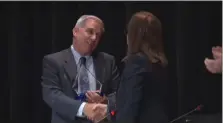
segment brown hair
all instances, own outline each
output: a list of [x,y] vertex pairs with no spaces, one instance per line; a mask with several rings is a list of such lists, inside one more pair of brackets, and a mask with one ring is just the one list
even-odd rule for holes
[[127,56],[133,54],[141,52],[147,55],[151,63],[155,63],[160,62],[163,66],[167,65],[167,61],[166,57],[164,53],[162,38],[162,29],[160,20],[155,16],[152,13],[144,11],[142,11],[134,14],[128,24],[128,29],[127,27],[128,35],[127,34],[128,42],[128,49]]

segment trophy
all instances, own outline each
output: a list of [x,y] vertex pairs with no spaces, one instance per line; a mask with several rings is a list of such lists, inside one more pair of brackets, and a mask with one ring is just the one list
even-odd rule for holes
[[[103,86],[100,81],[96,79],[95,74],[94,74],[84,66],[80,66],[84,68],[80,68],[83,69],[84,69],[86,73],[85,74],[84,76],[83,74],[81,78],[81,74],[82,74],[79,70],[75,79],[75,83],[78,84],[78,88],[75,90],[77,94],[78,95],[74,98],[77,100],[83,101],[86,102],[86,98],[87,99],[85,95],[87,91],[97,91],[96,93],[100,95],[101,96],[103,96],[103,93],[101,91]],[[93,85],[90,85],[90,81],[92,83],[97,83]],[[84,84],[88,85],[88,87],[84,87]],[[98,90],[97,88],[98,86]]]
[[[101,96],[105,96],[104,95],[102,91],[103,86],[101,82],[96,78],[95,74],[84,66],[80,66],[84,68],[80,68],[76,76],[74,84],[75,82],[77,85],[77,87],[75,91],[76,91],[77,95],[75,98],[75,100],[79,100],[83,102],[87,102],[87,98],[85,94],[86,94],[87,91],[96,91],[97,94]],[[101,119],[97,121],[91,122],[94,123],[98,123],[104,120],[106,120],[106,118],[108,115],[107,113],[106,116],[105,116]],[[101,74],[102,80],[104,80],[104,78],[105,68],[104,68]],[[87,88],[83,87],[83,83],[84,84],[88,85],[88,87]],[[84,75],[80,72],[85,71],[85,74]],[[91,86],[91,83],[95,83],[93,84]]]

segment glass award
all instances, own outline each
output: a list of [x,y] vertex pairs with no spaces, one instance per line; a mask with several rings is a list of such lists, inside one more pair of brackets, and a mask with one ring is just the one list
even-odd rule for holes
[[[91,71],[84,66],[80,66],[82,67],[78,69],[77,75],[75,79],[75,83],[77,84],[77,87],[75,91],[76,91],[77,95],[75,98],[76,100],[85,101],[86,103],[86,99],[87,99],[85,95],[87,91],[95,91],[101,96],[103,96],[103,93],[101,92],[102,88],[102,85],[100,81],[96,79],[96,78],[95,74],[92,74],[96,72]],[[84,84],[88,84],[88,88],[82,86],[86,85]],[[84,68],[85,73],[83,74],[82,72]],[[81,70],[82,68],[82,71],[79,71]]]

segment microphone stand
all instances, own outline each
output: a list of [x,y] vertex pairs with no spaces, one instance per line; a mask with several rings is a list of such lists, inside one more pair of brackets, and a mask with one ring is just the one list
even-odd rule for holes
[[179,117],[178,117],[170,122],[171,123],[172,123],[190,114],[196,111],[200,111],[201,109],[202,107],[203,109],[203,105],[200,105],[198,106],[194,109],[192,111],[188,111],[190,112],[184,114]]

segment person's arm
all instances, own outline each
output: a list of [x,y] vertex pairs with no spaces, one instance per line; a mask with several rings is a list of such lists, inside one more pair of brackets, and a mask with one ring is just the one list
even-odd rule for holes
[[112,71],[111,80],[109,84],[110,90],[111,93],[109,94],[114,93],[118,90],[117,89],[118,85],[120,81],[120,74],[119,70],[115,61],[115,60],[114,56],[112,59]]
[[[119,82],[120,82],[120,74],[119,70],[115,61],[115,59],[113,56],[111,64],[112,65],[111,69],[112,71],[111,80],[109,84],[109,92],[106,96],[106,98],[105,102],[108,106],[108,113],[112,113],[111,112],[116,110],[116,94]],[[109,115],[108,118],[110,120],[114,119],[111,117],[114,117]]]
[[119,70],[115,61],[115,59],[113,56],[112,61],[112,69],[111,67],[112,72],[110,73],[112,73],[111,77],[111,81],[109,83],[109,93],[107,95],[107,99],[106,103],[108,104],[110,101],[109,107],[112,106],[113,108],[116,101],[116,93],[118,85],[120,81],[120,74]]
[[[94,102],[99,103],[108,104],[109,100],[112,102],[115,102],[115,96],[114,92],[115,94],[117,90],[117,84],[118,84],[120,80],[119,71],[115,62],[115,58],[113,57],[112,56],[111,63],[111,73],[109,81],[103,86],[105,86],[102,90],[103,93],[104,91],[104,96],[102,97],[94,91],[90,91],[86,93],[87,99],[88,97],[88,102]],[[107,88],[106,89],[106,90],[103,89]]]
[[47,57],[44,57],[43,62],[43,63],[42,84],[42,88],[43,100],[51,107],[53,111],[55,111],[60,115],[71,120],[75,120],[75,116],[81,116],[85,104],[80,101],[75,100],[65,95],[62,91],[60,80],[59,81],[58,74],[59,74],[57,68],[58,70],[58,65],[51,59]]
[[116,119],[117,123],[127,122],[130,123],[137,123],[137,119],[139,112],[140,104],[142,99],[143,77],[146,73],[147,74],[144,69],[140,64],[136,63],[131,63],[127,65],[123,71],[122,77],[117,94],[117,101],[116,106],[117,104],[117,110]]

